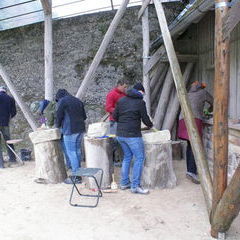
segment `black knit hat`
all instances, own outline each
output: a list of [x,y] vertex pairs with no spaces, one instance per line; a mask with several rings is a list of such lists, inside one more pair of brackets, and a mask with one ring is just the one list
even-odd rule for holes
[[139,90],[145,92],[145,90],[142,84],[143,83],[138,82],[140,83],[136,83],[133,87],[134,89]]

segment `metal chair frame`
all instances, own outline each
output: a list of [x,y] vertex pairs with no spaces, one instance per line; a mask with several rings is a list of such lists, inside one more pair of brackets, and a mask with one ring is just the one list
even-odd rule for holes
[[[101,185],[102,183],[103,174],[103,170],[100,168],[80,168],[80,169],[77,173],[70,177],[71,180],[73,184],[70,196],[69,202],[71,206],[78,207],[86,207],[93,208],[97,207],[97,206],[99,202],[99,198],[102,197]],[[82,194],[76,185],[77,177],[84,177],[93,178],[96,184],[97,188],[97,194],[92,195],[90,194]],[[74,189],[76,190],[79,196],[88,197],[93,197],[97,198],[96,203],[93,205],[88,205],[78,204],[72,203],[72,200]],[[100,173],[100,181],[99,184],[95,176],[99,171]]]

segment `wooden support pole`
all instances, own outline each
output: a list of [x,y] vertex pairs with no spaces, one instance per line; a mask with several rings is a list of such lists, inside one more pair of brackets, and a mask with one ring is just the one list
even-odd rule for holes
[[179,99],[184,116],[184,118],[187,128],[190,139],[191,144],[196,162],[201,183],[201,185],[204,195],[208,212],[210,213],[212,200],[212,181],[210,173],[206,159],[201,139],[198,132],[189,101],[187,97],[187,94],[181,71],[174,48],[171,36],[168,28],[166,19],[162,5],[159,0],[153,0],[154,2],[163,37],[164,42],[171,67],[176,88]]
[[[223,25],[223,18],[227,15],[228,11],[228,0],[216,0],[215,3],[215,68],[214,91],[214,107],[213,130],[213,156],[214,160],[213,171],[213,190],[212,215],[213,216],[218,203],[220,200],[227,186],[227,179],[228,157],[228,106],[229,90],[230,68],[230,39],[229,37],[223,40],[223,35],[222,31]],[[217,232],[212,228],[212,236],[217,238]]]
[[169,68],[166,78],[165,78],[161,94],[156,110],[154,118],[154,127],[160,130],[161,128],[165,113],[167,109],[169,98],[170,97],[174,82],[173,83],[173,78],[171,70],[171,68]]
[[145,10],[148,6],[151,1],[152,0],[143,0],[143,3],[141,8],[138,13],[138,19],[140,19],[142,15],[143,15]]
[[239,165],[236,170],[227,188],[223,194],[223,195],[216,208],[215,213],[212,219],[212,230],[215,232],[226,232],[230,228],[231,224],[233,221],[238,215],[240,211],[240,165]]
[[108,29],[100,46],[86,74],[76,95],[79,99],[83,99],[87,91],[87,88],[93,78],[97,68],[107,48],[107,47],[112,39],[114,33],[126,9],[129,2],[129,0],[123,0],[122,3]]
[[[165,116],[164,121],[162,126],[162,130],[169,129],[167,130],[171,131],[173,127],[177,117],[177,115],[179,111],[180,105],[177,94],[175,94],[172,104],[172,106],[168,106],[168,110],[169,109]],[[185,69],[183,77],[185,83],[185,87],[186,86],[190,78],[191,74],[194,64],[192,63],[188,63]]]
[[166,64],[162,63],[160,64],[159,64],[155,67],[154,71],[151,72],[149,78],[150,76],[150,85],[151,93],[155,88],[155,86],[159,79],[159,77],[160,77],[163,70],[166,66]]
[[8,88],[14,98],[22,111],[26,119],[33,130],[34,132],[37,128],[37,125],[35,121],[33,116],[29,110],[27,106],[23,101],[20,96],[17,92],[16,88],[15,87],[11,82],[6,72],[1,64],[0,65],[0,74],[1,76]]
[[[142,16],[142,25],[143,43],[143,69],[144,69],[145,66],[148,60],[149,52],[150,41],[149,38],[149,27],[148,12],[148,8],[146,8]],[[144,99],[146,103],[146,106],[148,114],[151,116],[151,110],[150,91],[150,86],[149,73],[145,74],[143,70],[143,72],[143,85],[145,90],[145,94]]]
[[151,90],[151,104],[153,104],[154,100],[155,102],[158,94],[159,94],[161,86],[162,86],[164,80],[166,75],[169,68],[169,67],[165,65],[161,70],[162,71],[158,73],[158,71],[152,80],[152,81],[156,81],[155,80],[156,77],[157,81],[156,83]]
[[41,0],[44,10],[44,20],[45,18],[44,25],[44,53],[45,69],[44,67],[45,73],[45,99],[52,101],[53,99],[53,61],[52,32],[52,1],[50,0]]

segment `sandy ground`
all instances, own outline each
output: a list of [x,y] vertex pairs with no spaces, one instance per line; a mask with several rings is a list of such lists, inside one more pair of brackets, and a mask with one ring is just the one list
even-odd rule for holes
[[[77,240],[81,239],[96,240],[111,240],[120,239],[137,240],[135,239],[148,240],[203,240],[212,239],[209,234],[210,227],[200,186],[190,183],[184,176],[184,161],[174,161],[174,164],[178,179],[178,185],[175,189],[159,190],[154,190],[147,196],[131,194],[128,190],[115,193],[105,193],[101,199],[97,208],[93,209],[71,207],[68,202],[71,186],[66,184],[48,185],[37,184],[33,182],[34,176],[34,162],[27,162],[23,167],[0,169],[0,240]],[[232,240],[240,240],[240,216],[235,221],[230,230],[227,239]]]

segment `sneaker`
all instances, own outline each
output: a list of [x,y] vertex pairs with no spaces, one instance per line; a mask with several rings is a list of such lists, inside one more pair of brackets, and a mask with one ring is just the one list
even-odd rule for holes
[[149,194],[149,190],[147,189],[143,189],[143,188],[139,186],[140,187],[132,188],[131,189],[132,194],[133,193],[140,194]]
[[191,181],[196,184],[200,184],[200,181],[197,175],[193,173],[189,172],[186,173],[186,178],[190,180]]
[[130,183],[126,185],[120,185],[120,189],[123,190],[130,189],[131,187],[131,183]]
[[77,176],[77,177],[69,177],[64,180],[64,183],[67,184],[73,184],[72,179],[70,178],[73,178],[75,183],[75,184],[79,184],[82,183],[82,178]]

